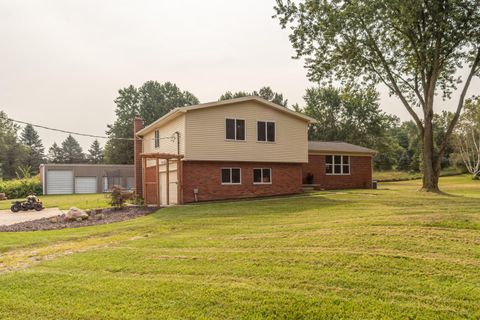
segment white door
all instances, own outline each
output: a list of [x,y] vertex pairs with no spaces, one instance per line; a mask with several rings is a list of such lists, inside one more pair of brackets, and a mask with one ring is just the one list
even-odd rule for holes
[[75,193],[80,194],[84,194],[97,193],[97,178],[95,177],[75,177]]
[[47,194],[72,194],[74,185],[73,171],[69,170],[48,170],[46,175],[47,185]]
[[[177,199],[177,190],[178,186],[177,181],[177,171],[175,168],[174,170],[170,170],[169,179],[169,205],[176,204],[177,204],[178,200]],[[163,205],[167,205],[167,190],[166,185],[167,181],[166,176],[166,171],[164,171],[159,173],[159,178],[160,186],[159,184],[160,198],[160,204]]]

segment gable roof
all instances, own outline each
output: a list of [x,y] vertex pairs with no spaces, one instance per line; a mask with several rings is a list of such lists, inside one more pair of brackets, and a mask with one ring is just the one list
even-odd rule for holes
[[142,136],[151,131],[153,128],[172,120],[181,115],[190,111],[207,108],[221,106],[243,102],[254,101],[266,106],[288,114],[289,115],[300,119],[305,121],[309,123],[314,123],[317,121],[310,117],[294,111],[259,97],[255,96],[247,96],[249,97],[244,97],[220,101],[216,101],[212,102],[189,106],[182,107],[178,107],[172,110],[151,124],[147,126],[141,130],[137,132],[137,135]]
[[328,152],[333,153],[339,152],[340,153],[363,154],[373,155],[377,152],[371,149],[352,144],[347,143],[343,142],[335,142],[313,141],[308,141],[308,148],[309,152],[313,152],[326,153]]

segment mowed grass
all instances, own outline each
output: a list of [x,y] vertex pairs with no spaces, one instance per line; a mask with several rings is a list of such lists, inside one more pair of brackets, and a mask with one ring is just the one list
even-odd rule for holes
[[[68,209],[71,207],[77,207],[83,209],[103,208],[109,206],[108,201],[109,201],[108,194],[74,194],[72,195],[52,195],[38,196],[43,203],[44,206],[49,208],[56,207],[63,209]],[[17,200],[21,201],[26,200],[24,198],[20,199],[5,200],[0,201],[0,210],[5,209],[10,209],[12,201],[16,201]]]
[[466,175],[440,179],[445,195],[418,193],[419,181],[382,183],[379,190],[355,190],[320,192],[302,196],[243,201],[208,203],[162,209],[150,216],[116,224],[58,231],[0,234],[0,319],[296,319],[478,319],[480,315],[480,183],[471,181]]

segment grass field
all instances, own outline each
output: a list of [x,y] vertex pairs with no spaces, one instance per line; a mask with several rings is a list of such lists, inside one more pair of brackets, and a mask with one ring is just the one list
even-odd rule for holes
[[150,216],[116,224],[58,231],[0,234],[0,319],[317,319],[478,319],[480,315],[480,183],[471,181],[466,175],[440,179],[445,195],[418,193],[419,181],[382,183],[379,190],[351,190],[335,192],[320,192],[302,196],[231,202],[211,203],[162,209]]
[[[76,207],[84,209],[101,208],[107,207],[109,199],[106,194],[75,194],[73,195],[55,195],[39,196],[40,199],[45,207],[58,207],[61,209],[68,209],[71,207]],[[9,209],[13,200],[5,200],[0,202],[0,209]],[[25,200],[23,199],[15,199],[18,200]]]

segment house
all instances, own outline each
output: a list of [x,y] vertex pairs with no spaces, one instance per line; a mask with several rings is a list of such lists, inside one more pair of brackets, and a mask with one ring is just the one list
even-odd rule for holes
[[143,128],[142,119],[136,118],[134,123],[135,143],[135,176],[136,192],[148,202],[163,205],[201,201],[281,195],[301,193],[303,184],[309,180],[314,188],[371,188],[373,150],[342,143],[308,142],[308,125],[315,123],[314,119],[257,97],[244,97],[228,100],[176,108],[148,126]]
[[44,195],[51,194],[75,194],[96,193],[109,192],[114,185],[119,186],[125,189],[133,189],[134,185],[134,169],[133,165],[117,165],[95,164],[42,164],[40,167],[40,177]]

